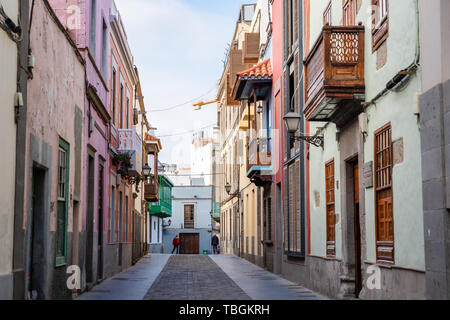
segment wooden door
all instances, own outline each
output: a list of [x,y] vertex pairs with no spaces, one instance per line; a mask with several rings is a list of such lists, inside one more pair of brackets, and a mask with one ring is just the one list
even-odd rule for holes
[[325,172],[326,182],[326,227],[326,253],[328,257],[334,257],[336,253],[335,242],[335,194],[334,187],[335,189],[334,179],[334,175],[335,169],[334,164],[334,160],[333,160],[326,164]]
[[360,228],[359,205],[359,166],[356,161],[353,168],[354,190],[354,232],[355,254],[355,294],[357,298],[362,288],[362,282],[361,259],[361,233]]
[[199,254],[199,234],[197,233],[184,233],[180,234],[180,254]]

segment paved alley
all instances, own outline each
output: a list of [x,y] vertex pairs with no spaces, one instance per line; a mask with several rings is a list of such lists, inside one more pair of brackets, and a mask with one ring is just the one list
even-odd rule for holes
[[326,298],[262,269],[236,256],[228,255],[207,256],[203,255],[175,255],[151,254],[146,256],[136,265],[93,288],[93,290],[80,296],[78,300],[317,300]]

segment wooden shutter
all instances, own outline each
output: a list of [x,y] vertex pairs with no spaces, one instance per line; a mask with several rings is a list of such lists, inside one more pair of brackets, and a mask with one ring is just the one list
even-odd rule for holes
[[270,196],[267,200],[267,222],[266,220],[267,226],[267,240],[269,240],[269,241],[273,239],[272,234],[272,199]]
[[294,178],[294,166],[290,165],[292,166],[289,166],[289,182],[288,186],[289,192],[289,210],[289,249],[292,253],[294,250],[295,236],[294,232],[295,224],[295,214],[294,201],[295,197]]
[[388,16],[388,0],[372,0],[372,8],[374,8],[373,12],[372,21],[372,52],[376,51],[387,38],[389,29]]
[[245,64],[254,64],[258,63],[259,59],[260,34],[258,33],[245,33],[245,39],[243,43],[243,52],[242,63]]
[[343,0],[343,26],[353,26],[355,25],[356,15],[356,1],[354,0]]
[[228,63],[229,64],[228,68],[227,81],[227,98],[226,105],[231,106],[240,106],[241,102],[232,98],[232,89],[238,72],[245,70],[248,67],[242,63],[242,59],[243,51],[241,50],[230,50],[229,54]]
[[327,256],[334,257],[336,253],[335,246],[335,192],[334,190],[335,186],[334,182],[335,168],[334,160],[333,160],[326,164],[325,170],[326,186],[326,224],[327,228],[326,237],[326,246]]
[[296,218],[295,231],[295,236],[296,252],[301,252],[301,218],[300,197],[300,162],[298,159],[295,163],[295,214]]
[[293,41],[294,43],[298,40],[299,22],[298,24],[299,18],[298,13],[299,15],[298,6],[299,1],[295,0],[293,2],[293,34],[294,38]]
[[283,192],[284,202],[283,200],[284,212],[283,216],[284,222],[284,245],[285,251],[288,251],[289,229],[289,220],[288,199],[288,194],[289,190],[288,185],[288,169],[284,167],[284,188]]
[[376,218],[376,227],[377,241],[376,245],[377,251],[377,261],[384,263],[394,263],[394,234],[392,182],[393,152],[392,154],[392,134],[390,124],[388,124],[375,132],[375,178]]

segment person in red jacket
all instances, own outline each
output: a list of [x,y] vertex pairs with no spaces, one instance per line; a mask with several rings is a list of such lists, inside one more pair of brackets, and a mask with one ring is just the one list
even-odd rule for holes
[[177,234],[173,240],[173,246],[172,255],[176,249],[176,253],[179,254],[179,248],[180,242],[179,237]]

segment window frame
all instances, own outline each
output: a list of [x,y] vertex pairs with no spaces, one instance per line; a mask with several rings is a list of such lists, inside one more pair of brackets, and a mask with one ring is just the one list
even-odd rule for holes
[[355,26],[356,24],[356,17],[357,13],[356,2],[355,0],[342,0],[343,3],[342,8],[343,12],[342,21],[342,25],[345,26]]
[[325,9],[323,13],[323,23],[324,27],[328,22],[328,25],[332,26],[332,1],[330,0],[330,1]]
[[[372,8],[372,54],[385,42],[389,35],[389,0],[371,0]],[[385,12],[385,16],[380,16],[380,3],[384,3]]]
[[[57,201],[58,204],[57,209],[57,221],[59,217],[59,203],[64,201],[64,221],[63,230],[58,230],[58,220],[57,223],[56,231],[55,258],[55,266],[59,267],[63,266],[67,264],[67,245],[68,233],[67,229],[68,225],[68,212],[69,200],[68,202],[69,195],[68,188],[70,176],[70,144],[61,138],[60,137],[58,152],[58,180],[57,189],[58,187],[57,196],[58,196]],[[61,151],[65,153],[64,184],[65,184],[64,191],[64,198],[60,197],[60,175],[61,155]],[[62,255],[59,255],[58,250],[58,238],[62,235]]]
[[[183,229],[195,229],[195,225],[196,219],[195,215],[196,211],[196,207],[195,204],[191,203],[186,203],[184,204],[183,205]],[[187,220],[193,222],[193,226],[188,228],[186,228],[186,207],[189,207],[187,206],[192,207],[191,216],[192,214],[192,219]]]
[[[374,191],[375,213],[375,246],[377,263],[391,265],[395,264],[395,252],[394,211],[393,204],[394,200],[393,193],[393,169],[394,165],[393,156],[392,129],[391,123],[389,122],[375,131],[374,134],[374,159],[373,163],[374,167]],[[391,211],[392,231],[392,240],[385,240],[387,239],[380,240],[379,235],[380,224],[379,217],[379,210],[378,201],[379,193],[390,190],[392,213]],[[378,152],[377,137],[379,136],[390,129],[389,140],[389,145],[390,153],[389,155],[390,165],[386,166],[390,168],[389,183],[379,187],[378,181],[378,159],[377,154],[386,150],[384,149]],[[386,248],[392,248],[392,254],[389,259],[385,256],[381,257],[379,247]]]
[[[336,185],[335,181],[336,173],[335,159],[334,158],[325,163],[325,202],[326,224],[326,256],[330,258],[336,258],[336,217],[335,219],[336,211],[336,195],[335,188],[336,190]],[[329,206],[333,206],[334,217],[331,221],[329,218],[329,214],[328,210]],[[329,228],[333,227],[334,232],[333,233],[333,239],[329,238]],[[331,190],[333,193],[333,201],[329,201],[328,194]],[[328,169],[332,166],[333,171],[332,175],[328,175]],[[332,176],[332,188],[329,188],[329,181]],[[329,245],[333,244],[332,249],[329,249]]]

